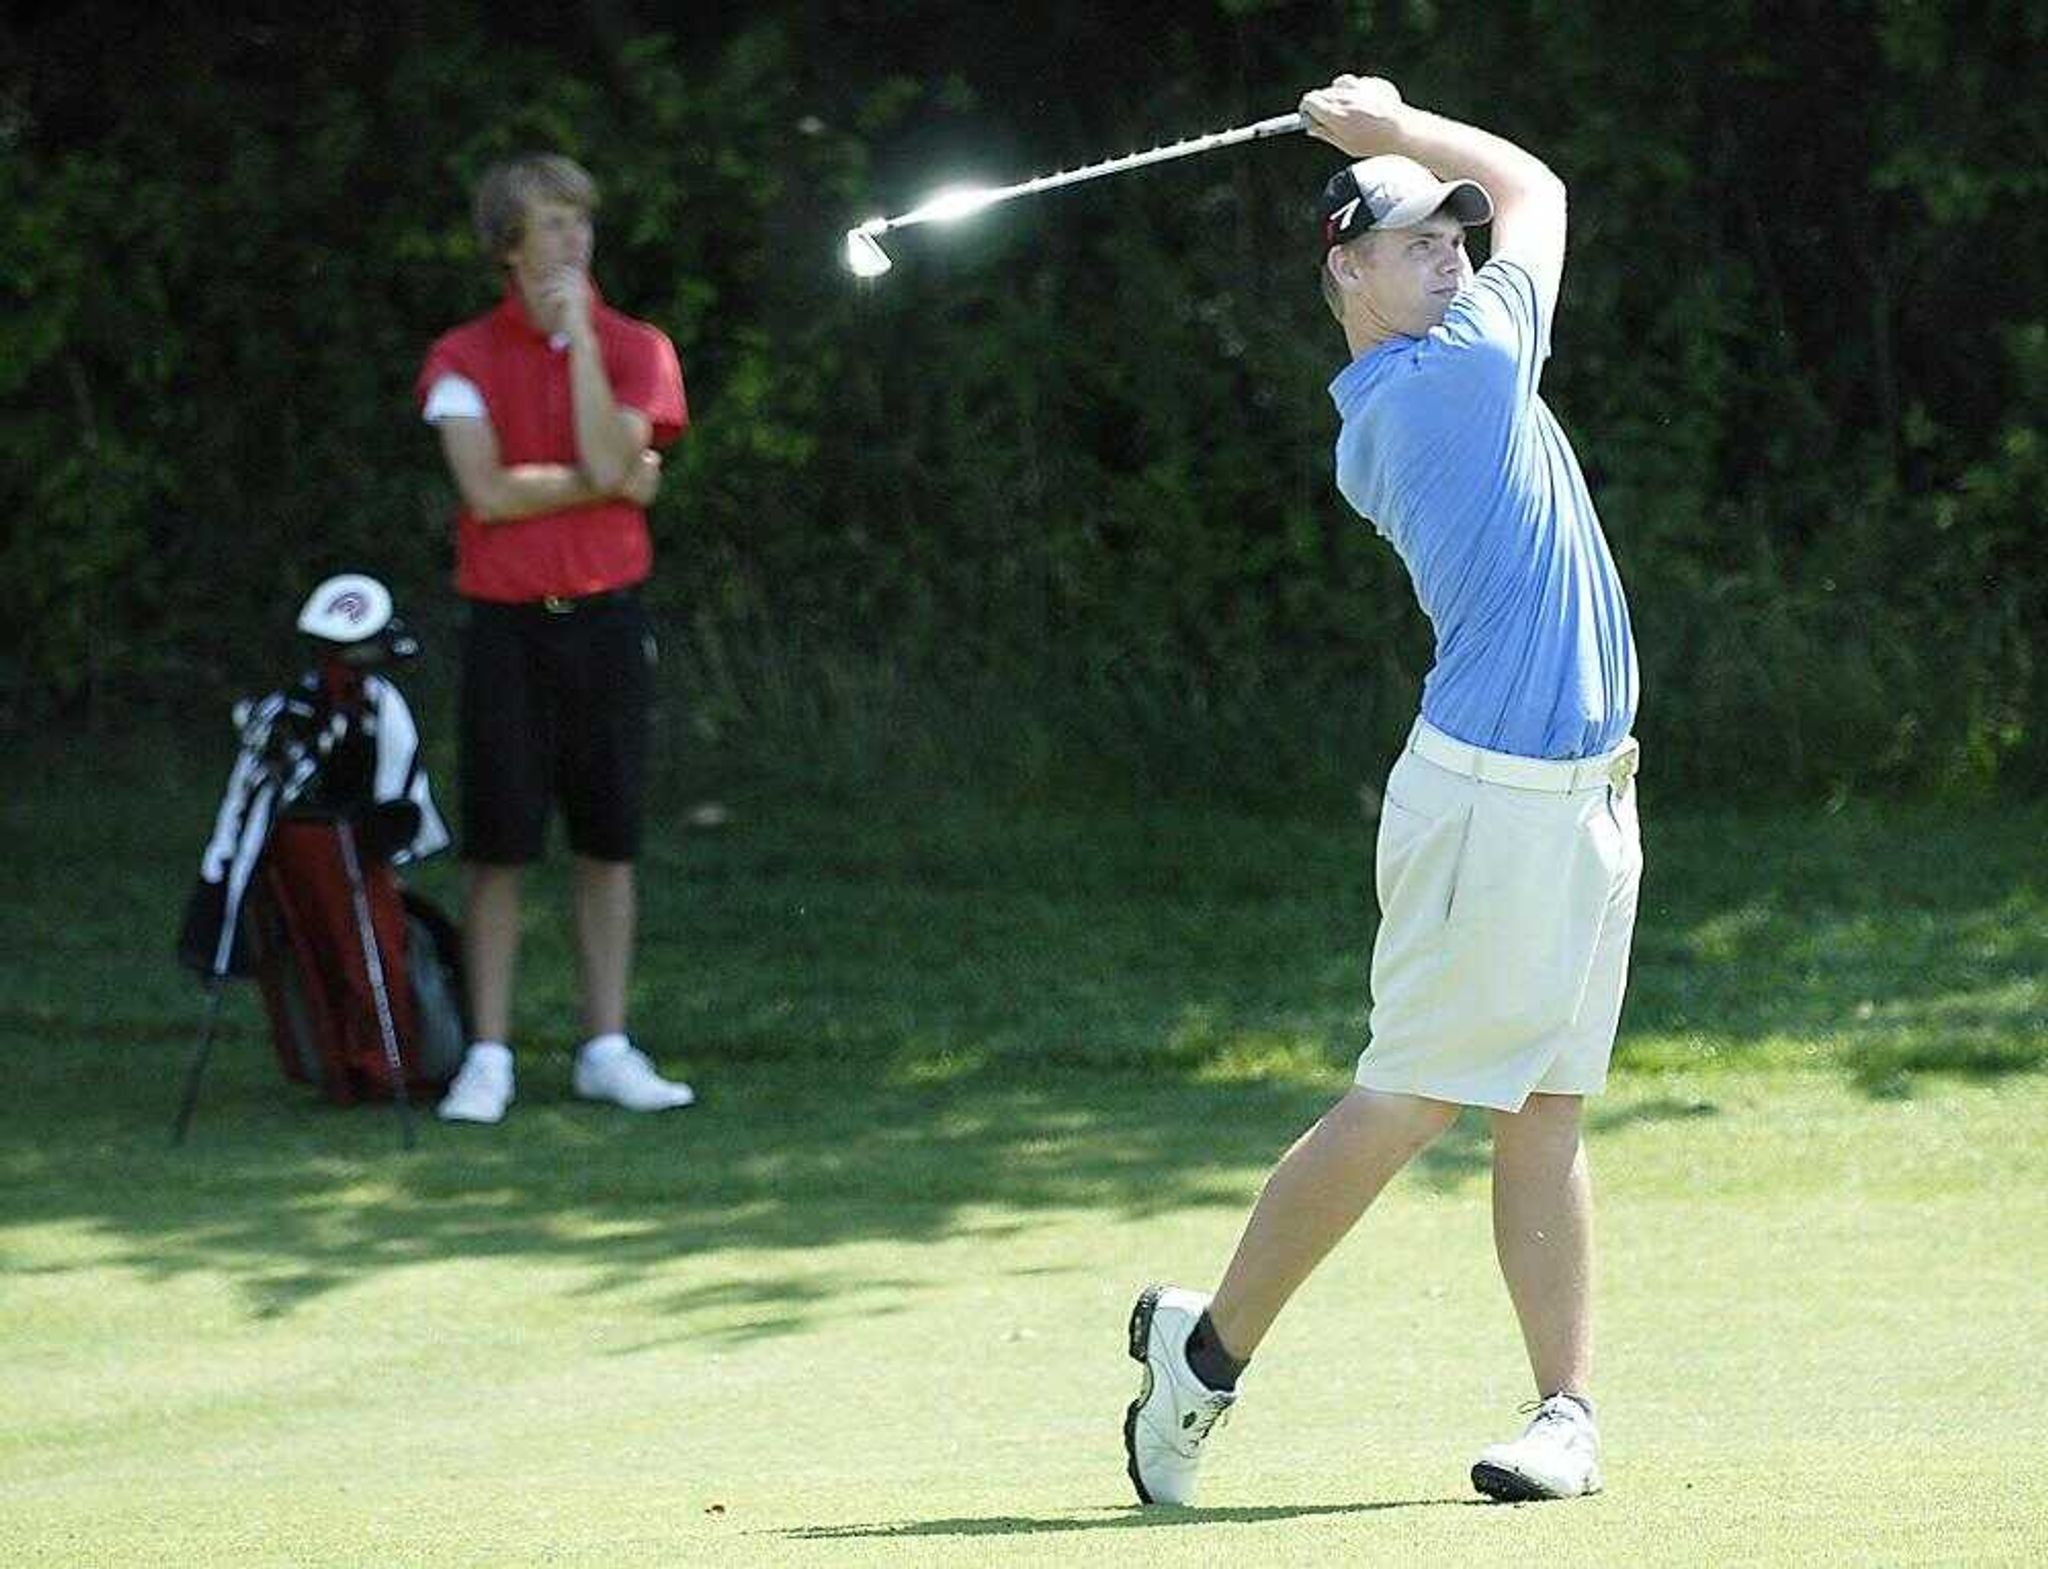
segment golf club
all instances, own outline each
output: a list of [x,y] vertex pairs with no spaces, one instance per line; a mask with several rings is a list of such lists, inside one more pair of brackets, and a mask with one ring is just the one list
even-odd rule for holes
[[403,1148],[410,1151],[416,1144],[403,1060],[397,1037],[389,993],[367,893],[365,875],[357,849],[353,825],[345,815],[336,817],[335,827],[350,890],[352,906],[373,1001],[393,1097],[398,1114]]
[[1288,113],[1261,121],[1168,144],[1145,151],[1032,178],[1003,187],[957,187],[938,192],[910,211],[895,217],[874,217],[848,230],[844,243],[844,263],[855,276],[865,279],[877,278],[891,269],[892,262],[880,244],[880,237],[892,230],[923,224],[953,222],[1015,198],[1116,174],[1241,143],[1304,130],[1307,122],[1300,113]]

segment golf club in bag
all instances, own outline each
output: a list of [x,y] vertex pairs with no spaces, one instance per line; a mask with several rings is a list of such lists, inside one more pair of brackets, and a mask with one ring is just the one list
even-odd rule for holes
[[419,762],[417,732],[402,696],[374,667],[417,652],[417,645],[392,614],[390,594],[374,579],[351,574],[321,584],[306,603],[297,625],[314,640],[321,662],[288,688],[235,708],[240,749],[179,937],[179,958],[206,978],[206,1012],[173,1128],[173,1143],[184,1142],[217,1033],[226,980],[252,974],[259,982],[280,1067],[293,1080],[311,1083],[336,1105],[389,1097],[399,1110],[402,1140],[412,1146],[411,1093],[441,1087],[457,1071],[465,1045],[458,934],[445,915],[399,882],[395,866],[436,853],[449,842]]

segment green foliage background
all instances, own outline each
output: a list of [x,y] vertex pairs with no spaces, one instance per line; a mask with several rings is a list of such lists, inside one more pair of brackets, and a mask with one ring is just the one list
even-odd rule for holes
[[1646,671],[1642,734],[1685,790],[2038,789],[2048,578],[2037,536],[2048,509],[2047,4],[1466,3],[890,4],[363,6],[295,12],[84,2],[17,14],[0,53],[0,535],[0,717],[10,729],[57,718],[115,725],[271,680],[290,662],[289,613],[317,575],[351,565],[378,571],[443,651],[457,612],[446,583],[451,492],[409,392],[425,344],[495,294],[465,226],[468,183],[496,154],[549,145],[585,160],[606,188],[597,272],[609,296],[676,338],[696,417],[655,514],[679,736],[774,767],[994,768],[1016,776],[1137,778],[1247,792],[1368,775],[1411,711],[1429,643],[1396,561],[1334,494],[1326,384],[1342,347],[1315,294],[1309,200],[1336,158],[1308,141],[1227,152],[1013,206],[952,234],[906,233],[884,285],[856,286],[836,266],[844,228],[953,180],[1002,180],[1276,112],[1337,69],[1385,70],[1414,99],[1501,130],[1542,152],[1573,188],[1574,247],[1546,393],[1578,443],[1631,591]]

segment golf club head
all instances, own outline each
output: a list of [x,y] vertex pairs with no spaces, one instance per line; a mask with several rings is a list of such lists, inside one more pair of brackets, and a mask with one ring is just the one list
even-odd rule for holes
[[877,220],[848,230],[844,244],[844,257],[846,266],[857,278],[870,279],[883,275],[891,269],[892,262],[879,244]]

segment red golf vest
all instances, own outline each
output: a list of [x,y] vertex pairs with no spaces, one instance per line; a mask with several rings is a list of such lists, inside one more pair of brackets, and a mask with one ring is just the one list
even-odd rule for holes
[[[652,547],[644,510],[618,497],[521,519],[487,523],[462,506],[457,516],[455,587],[464,597],[497,602],[523,602],[604,592],[638,583],[651,571]],[[498,444],[501,464],[551,463],[574,466],[578,461],[568,351],[533,326],[515,289],[495,309],[452,330],[433,343],[414,387],[421,408],[443,375],[460,375],[480,389]],[[613,310],[597,297],[594,280],[591,317],[616,402],[647,415],[655,447],[667,446],[687,427],[688,415],[679,362],[672,343],[658,328]]]

